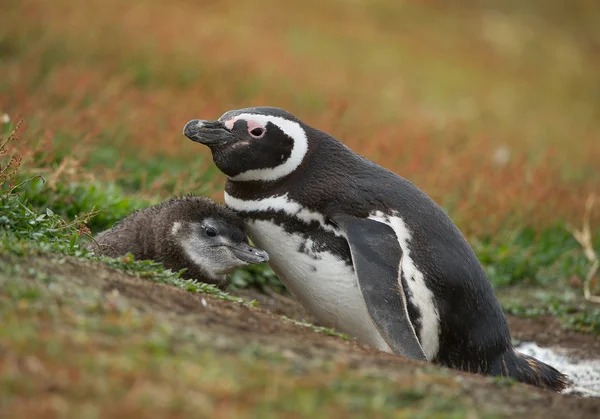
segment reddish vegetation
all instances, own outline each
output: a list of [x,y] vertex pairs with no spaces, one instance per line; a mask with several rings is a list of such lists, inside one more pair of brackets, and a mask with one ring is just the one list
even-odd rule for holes
[[[72,156],[82,160],[104,145],[120,147],[128,158],[158,156],[182,159],[195,173],[211,166],[209,152],[187,141],[180,133],[184,123],[193,117],[216,118],[228,109],[267,104],[286,108],[309,123],[331,133],[361,153],[413,181],[447,208],[465,232],[493,234],[497,229],[525,224],[543,226],[558,222],[579,222],[587,194],[600,191],[600,99],[594,89],[600,69],[598,50],[600,30],[590,17],[600,11],[594,2],[576,2],[563,11],[558,0],[494,10],[468,3],[450,8],[440,1],[418,2],[367,1],[347,2],[294,1],[284,3],[267,0],[255,2],[164,2],[153,0],[134,5],[114,0],[84,2],[23,0],[4,7],[0,21],[0,112],[8,112],[13,119],[24,117],[30,133],[43,133],[42,138],[59,138],[63,145],[78,145]],[[111,176],[122,176],[111,161],[106,161]],[[218,177],[215,196],[220,197]],[[597,210],[594,225],[600,220]]]

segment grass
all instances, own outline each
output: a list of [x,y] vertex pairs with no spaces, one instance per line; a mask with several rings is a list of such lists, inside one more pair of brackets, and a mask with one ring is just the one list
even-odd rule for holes
[[292,319],[286,316],[282,316],[283,319],[291,322],[296,325],[304,327],[308,327],[312,329],[315,333],[323,333],[329,336],[335,336],[341,339],[346,340],[350,340],[350,337],[346,334],[338,332],[330,328],[312,325],[313,324]]
[[[7,371],[2,400],[32,417],[23,395],[44,393],[43,403],[56,410],[65,404],[51,394],[54,387],[69,394],[69,400],[83,400],[92,393],[100,402],[95,407],[74,403],[74,417],[130,411],[132,416],[157,409],[172,412],[204,412],[209,415],[253,413],[262,416],[319,409],[333,417],[349,409],[364,416],[391,415],[395,408],[408,406],[407,415],[465,416],[474,409],[444,395],[431,406],[428,390],[410,390],[386,379],[338,374],[334,369],[308,383],[290,373],[293,367],[282,362],[276,393],[267,378],[273,360],[263,354],[248,358],[219,354],[209,346],[191,340],[181,346],[169,326],[149,325],[144,313],[111,312],[99,295],[85,296],[100,313],[90,312],[77,298],[50,290],[61,281],[42,270],[28,269],[24,261],[50,253],[97,261],[127,274],[244,304],[250,304],[204,284],[187,280],[155,263],[123,258],[101,260],[83,248],[88,235],[103,230],[132,211],[174,195],[197,193],[221,200],[223,179],[212,163],[209,151],[184,139],[180,131],[189,118],[216,118],[229,109],[268,104],[286,108],[312,125],[335,135],[355,150],[412,181],[440,203],[467,236],[497,292],[506,312],[521,316],[555,315],[567,329],[600,335],[600,308],[582,300],[582,281],[591,265],[567,227],[580,225],[587,197],[600,189],[600,98],[598,88],[600,30],[596,20],[600,6],[590,1],[472,2],[394,2],[387,0],[345,2],[291,1],[284,7],[274,1],[198,3],[180,1],[174,5],[152,0],[127,5],[111,0],[75,4],[67,1],[11,0],[1,7],[0,27],[0,256],[16,258],[13,267],[0,264],[3,314],[0,339],[27,372]],[[267,287],[285,291],[271,269],[254,265],[231,275],[232,287]],[[593,247],[600,250],[600,211],[592,212]],[[130,333],[130,353],[119,353],[117,337]],[[60,363],[60,353],[79,353],[71,367]],[[98,348],[99,364],[92,368],[95,351],[80,351],[82,347]],[[241,383],[235,377],[240,372],[257,380]],[[63,331],[74,324],[80,329],[72,337]],[[37,340],[32,337],[45,327],[52,331]],[[22,117],[17,139],[9,136]],[[336,331],[314,328],[319,332],[336,336]],[[157,386],[170,389],[157,398]],[[65,377],[80,377],[81,387]],[[591,291],[600,295],[597,279]],[[144,370],[138,385],[133,377]]]
[[509,314],[521,317],[529,317],[552,316],[558,318],[564,328],[583,333],[590,333],[600,337],[600,308],[582,300],[580,293],[573,290],[563,285],[554,286],[552,290],[542,289],[538,287],[514,287],[510,289],[502,289],[498,292],[504,311]]

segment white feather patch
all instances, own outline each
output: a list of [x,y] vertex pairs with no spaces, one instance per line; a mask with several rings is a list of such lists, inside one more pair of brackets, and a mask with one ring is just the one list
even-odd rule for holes
[[314,221],[318,222],[323,229],[332,232],[338,236],[343,236],[341,232],[331,225],[327,224],[323,215],[317,212],[311,211],[289,198],[287,193],[283,195],[270,197],[257,200],[243,200],[232,196],[225,192],[224,197],[225,203],[234,210],[250,212],[254,211],[261,212],[266,212],[270,211],[277,212],[282,212],[286,214],[297,218],[305,223],[309,223]]
[[174,222],[171,229],[171,233],[174,235],[176,235],[180,229],[181,227],[181,223],[179,222]]
[[234,181],[254,181],[258,180],[265,181],[271,181],[279,179],[293,172],[301,163],[308,150],[308,139],[305,131],[299,123],[281,117],[257,114],[244,113],[222,122],[231,129],[236,120],[240,119],[253,121],[259,123],[264,129],[269,121],[277,127],[293,140],[293,147],[289,158],[276,167],[260,169],[252,169],[229,178]]
[[387,224],[392,227],[396,234],[403,253],[402,264],[402,271],[404,272],[407,284],[412,294],[411,300],[417,307],[421,314],[421,345],[428,360],[434,359],[439,350],[439,324],[440,320],[438,310],[436,306],[433,294],[430,289],[426,286],[423,273],[417,269],[410,255],[410,250],[408,246],[411,239],[411,234],[403,220],[397,215],[388,215],[380,211],[376,211],[369,216],[369,218]]

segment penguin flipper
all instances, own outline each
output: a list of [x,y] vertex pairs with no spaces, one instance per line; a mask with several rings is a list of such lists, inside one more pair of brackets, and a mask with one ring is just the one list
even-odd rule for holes
[[371,219],[354,217],[344,214],[335,214],[329,218],[344,231],[350,248],[351,255],[359,286],[369,313],[378,330],[386,342],[395,353],[411,359],[420,360],[426,360],[426,358],[408,314],[405,292],[399,279],[402,254],[402,250],[394,231],[389,225]]

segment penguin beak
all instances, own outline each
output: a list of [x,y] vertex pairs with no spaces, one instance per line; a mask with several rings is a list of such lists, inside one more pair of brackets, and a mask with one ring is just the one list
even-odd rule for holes
[[237,258],[246,263],[251,264],[255,264],[268,262],[269,258],[268,253],[261,249],[256,248],[244,242],[240,242],[231,247],[232,251]]
[[193,141],[209,146],[218,145],[233,138],[231,131],[226,128],[222,122],[218,121],[192,120],[185,124],[183,131],[184,135]]

